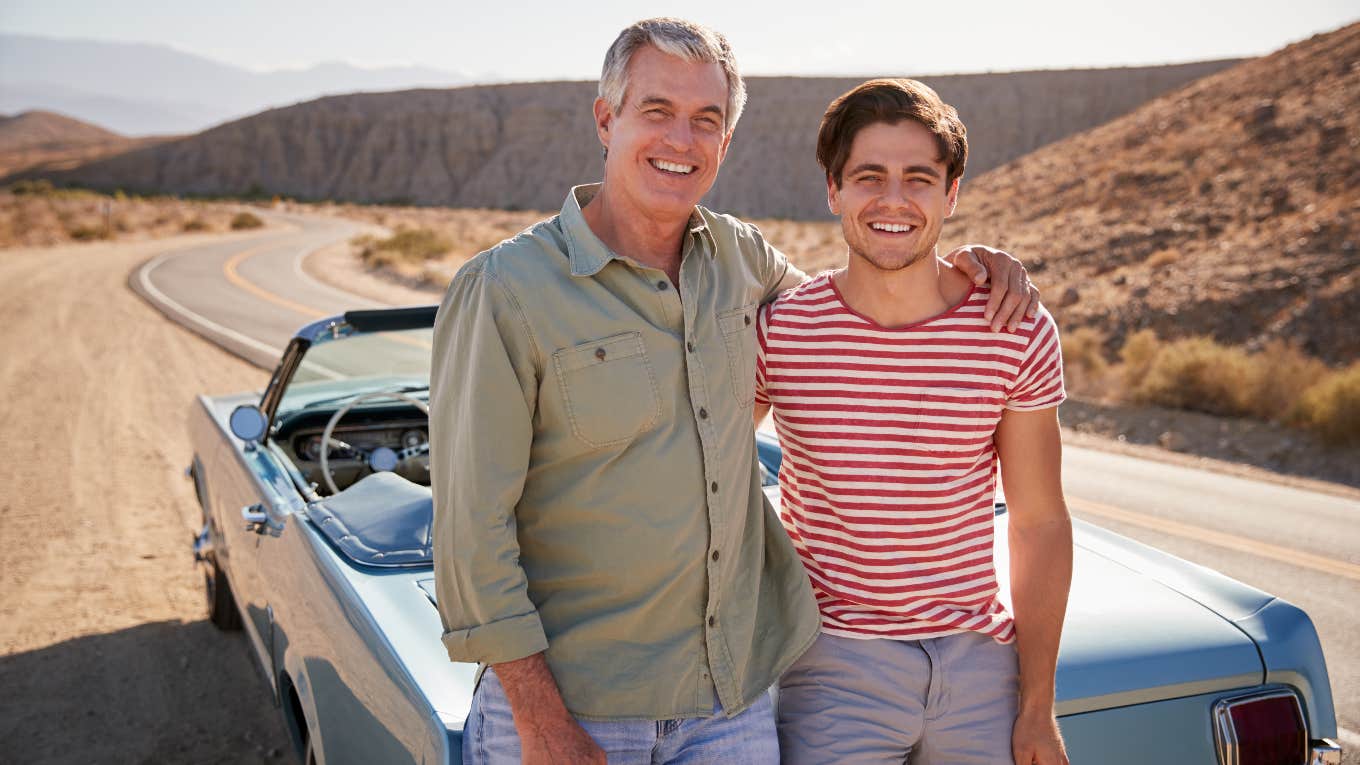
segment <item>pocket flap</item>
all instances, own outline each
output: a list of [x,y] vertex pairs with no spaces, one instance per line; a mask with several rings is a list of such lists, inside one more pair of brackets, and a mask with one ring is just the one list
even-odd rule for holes
[[558,350],[554,354],[555,364],[564,372],[570,372],[609,362],[643,355],[645,351],[643,341],[639,332],[634,331],[620,334]]
[[742,307],[721,312],[717,315],[720,331],[725,336],[745,329],[754,325],[756,317],[755,315],[757,304],[753,303]]

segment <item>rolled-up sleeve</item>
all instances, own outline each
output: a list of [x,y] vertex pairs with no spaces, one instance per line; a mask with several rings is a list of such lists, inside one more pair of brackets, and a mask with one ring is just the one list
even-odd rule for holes
[[771,302],[784,291],[797,286],[807,279],[806,274],[792,264],[784,254],[768,242],[758,228],[751,224],[743,224],[747,226],[755,242],[754,250],[758,277],[764,290],[761,301],[762,305]]
[[493,664],[522,658],[547,649],[547,640],[536,608],[528,596],[526,575],[520,565],[515,515],[529,463],[541,356],[515,296],[485,268],[485,259],[474,259],[454,279],[439,310],[435,326],[430,395],[430,465],[434,504],[433,541],[437,603],[443,626],[443,641],[451,660]]

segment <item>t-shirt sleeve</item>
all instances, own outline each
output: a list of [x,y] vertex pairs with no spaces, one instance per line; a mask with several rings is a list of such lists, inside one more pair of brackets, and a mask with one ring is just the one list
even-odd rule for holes
[[760,406],[767,406],[770,402],[766,386],[766,355],[767,329],[770,315],[773,310],[774,304],[770,303],[760,307],[757,317],[757,351],[755,397],[755,403]]
[[1066,399],[1061,351],[1056,323],[1047,310],[1041,307],[1028,331],[1029,339],[1014,383],[1009,391],[1005,406],[1011,411],[1033,411],[1053,407]]

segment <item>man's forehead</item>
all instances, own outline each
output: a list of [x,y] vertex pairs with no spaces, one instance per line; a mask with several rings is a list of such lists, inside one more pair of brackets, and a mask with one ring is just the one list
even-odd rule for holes
[[913,120],[904,120],[896,123],[878,122],[867,125],[856,133],[847,156],[847,166],[854,166],[865,162],[901,164],[932,165],[942,172],[945,168],[945,160],[938,138],[921,124]]
[[728,82],[720,65],[716,62],[690,61],[664,52],[652,46],[642,46],[629,61],[628,87],[625,93],[625,102],[640,103],[645,99],[663,99],[675,104],[682,102],[705,102],[704,106],[715,105],[724,110],[728,94]]

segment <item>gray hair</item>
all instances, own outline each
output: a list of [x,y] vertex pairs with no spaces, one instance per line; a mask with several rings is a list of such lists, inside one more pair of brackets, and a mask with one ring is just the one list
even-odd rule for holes
[[728,92],[725,116],[725,130],[729,132],[734,129],[746,103],[746,89],[730,45],[721,33],[703,26],[677,18],[654,18],[636,22],[622,31],[607,52],[599,85],[599,95],[616,115],[621,110],[628,82],[628,69],[633,54],[644,45],[650,45],[665,53],[693,62],[718,63],[727,79]]

